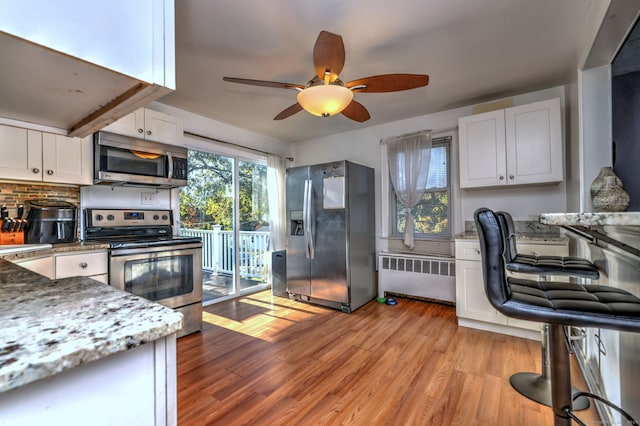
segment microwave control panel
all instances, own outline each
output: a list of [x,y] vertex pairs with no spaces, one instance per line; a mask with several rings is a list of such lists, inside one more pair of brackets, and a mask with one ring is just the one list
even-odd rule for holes
[[173,157],[173,179],[183,180],[187,180],[188,169],[187,168],[187,158],[179,158]]
[[111,227],[134,226],[172,226],[172,214],[171,210],[147,210],[103,209],[92,209],[88,211],[87,219],[89,227]]

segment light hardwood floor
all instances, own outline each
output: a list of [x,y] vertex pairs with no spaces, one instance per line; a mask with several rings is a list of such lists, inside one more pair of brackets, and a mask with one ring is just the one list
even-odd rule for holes
[[[308,424],[379,425],[553,425],[551,409],[528,400],[512,389],[508,380],[511,374],[521,371],[540,371],[540,346],[537,342],[457,326],[454,307],[400,298],[397,306],[389,306],[373,301],[350,314],[273,296],[267,291],[205,308],[202,332],[178,339],[178,425],[286,425]],[[578,414],[590,424],[599,424],[594,408]],[[573,383],[584,388],[584,383],[576,377]]]

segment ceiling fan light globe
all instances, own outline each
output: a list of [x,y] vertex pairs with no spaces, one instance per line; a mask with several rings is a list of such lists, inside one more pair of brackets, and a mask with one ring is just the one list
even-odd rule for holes
[[353,92],[347,88],[340,85],[329,84],[327,85],[320,85],[308,87],[298,93],[297,98],[298,103],[308,112],[314,115],[323,117],[335,115],[343,111],[351,102],[353,98]]

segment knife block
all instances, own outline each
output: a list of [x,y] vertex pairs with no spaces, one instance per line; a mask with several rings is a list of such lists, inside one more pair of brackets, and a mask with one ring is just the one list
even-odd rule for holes
[[0,232],[0,245],[9,245],[24,244],[24,235],[25,235],[24,231],[18,231],[14,232]]

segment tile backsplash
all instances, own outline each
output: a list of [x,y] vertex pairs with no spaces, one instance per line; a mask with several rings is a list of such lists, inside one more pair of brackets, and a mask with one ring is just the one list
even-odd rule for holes
[[12,217],[17,214],[17,206],[22,203],[25,207],[25,217],[28,211],[27,201],[35,199],[57,199],[66,201],[80,207],[80,188],[76,187],[31,184],[13,183],[0,183],[0,204],[5,204],[9,211],[9,216]]

